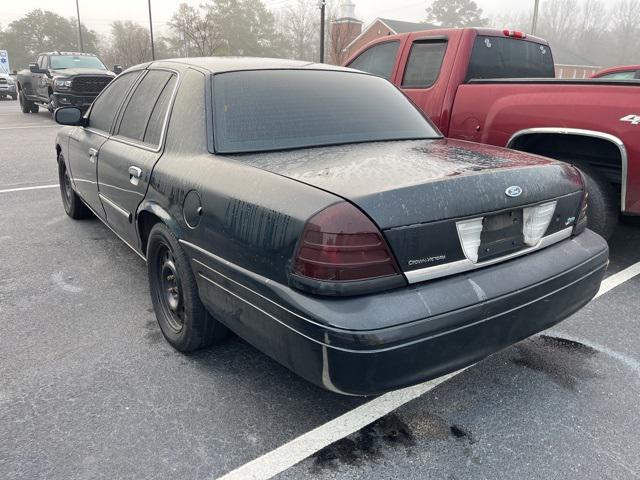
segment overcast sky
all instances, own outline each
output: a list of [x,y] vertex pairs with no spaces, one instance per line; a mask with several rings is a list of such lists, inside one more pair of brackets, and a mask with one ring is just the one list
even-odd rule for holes
[[[108,32],[110,23],[115,20],[125,20],[129,19],[144,23],[148,22],[147,0],[80,0],[80,18],[88,27],[102,33]],[[400,20],[415,21],[424,20],[426,7],[429,2],[425,0],[352,0],[356,5],[356,15],[367,24],[376,17],[386,17]],[[4,26],[35,8],[49,9],[66,17],[76,16],[75,0],[20,0],[16,1],[2,0],[3,5],[0,9],[0,25]],[[151,0],[155,28],[162,30],[181,1],[196,5],[200,4],[204,0]],[[515,11],[533,7],[534,0],[476,0],[480,7],[484,9],[486,14],[493,14],[506,11]],[[276,9],[294,3],[296,0],[264,0],[268,7]]]

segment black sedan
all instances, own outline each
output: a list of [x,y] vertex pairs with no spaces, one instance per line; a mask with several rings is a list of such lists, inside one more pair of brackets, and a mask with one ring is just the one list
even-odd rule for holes
[[117,77],[95,101],[86,115],[72,107],[57,109],[56,121],[69,127],[59,130],[56,146],[63,205],[70,218],[98,217],[147,262],[151,296],[160,328],[168,342],[180,351],[190,352],[221,340],[229,329],[309,381],[338,393],[373,394],[413,384],[461,368],[561,321],[590,301],[598,290],[608,262],[608,244],[586,228],[586,197],[581,173],[567,164],[513,151],[446,139],[396,88],[382,78],[347,69],[293,61],[240,58],[205,58],[160,61],[134,67]]

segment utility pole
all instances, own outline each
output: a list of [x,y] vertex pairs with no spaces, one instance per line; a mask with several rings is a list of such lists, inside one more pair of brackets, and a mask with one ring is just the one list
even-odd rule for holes
[[151,0],[148,0],[149,22],[150,31],[151,51],[152,60],[156,60],[155,59],[154,40],[153,33],[152,14],[151,7]]
[[325,14],[326,0],[320,0],[319,4],[320,10],[320,63],[324,63],[324,57],[325,35]]
[[78,43],[80,51],[80,52],[84,53],[82,35],[80,16],[79,7],[79,0],[76,0],[77,17],[78,31]]
[[538,20],[539,6],[539,0],[535,0],[534,7],[533,17],[532,21],[531,34],[535,35],[537,27]]

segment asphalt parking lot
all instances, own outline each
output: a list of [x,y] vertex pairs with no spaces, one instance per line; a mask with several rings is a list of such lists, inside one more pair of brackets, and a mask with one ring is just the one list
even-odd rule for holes
[[[54,146],[57,127],[44,109],[38,114],[22,114],[16,101],[1,101],[0,106],[0,256],[3,274],[0,278],[0,479],[92,479],[96,478],[185,479],[214,479],[230,472],[229,479],[245,478],[250,470],[236,470],[254,459],[267,458],[288,466],[304,447],[296,438],[373,401],[369,398],[343,397],[309,385],[235,336],[218,347],[188,356],[175,352],[163,339],[152,312],[144,262],[97,220],[75,222],[64,215],[58,190]],[[339,438],[278,474],[275,478],[416,478],[502,478],[623,479],[640,477],[640,353],[639,276],[619,276],[640,261],[640,222],[626,221],[611,243],[610,289],[578,313],[555,328],[486,359],[395,410],[367,419],[373,423],[344,438]]]

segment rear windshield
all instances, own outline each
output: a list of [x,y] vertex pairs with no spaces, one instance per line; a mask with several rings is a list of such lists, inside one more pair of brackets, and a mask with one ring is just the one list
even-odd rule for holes
[[214,134],[216,150],[222,153],[236,153],[301,148],[346,143],[410,139],[436,138],[441,135],[406,98],[388,81],[376,76],[346,72],[311,70],[259,70],[217,74],[214,78]]
[[549,46],[524,40],[504,37],[478,36],[475,41],[467,76],[467,80],[476,79],[517,78],[555,78],[554,62]]
[[50,58],[50,68],[53,69],[82,68],[89,68],[106,70],[106,68],[102,62],[96,57],[90,56],[58,55],[52,55]]

